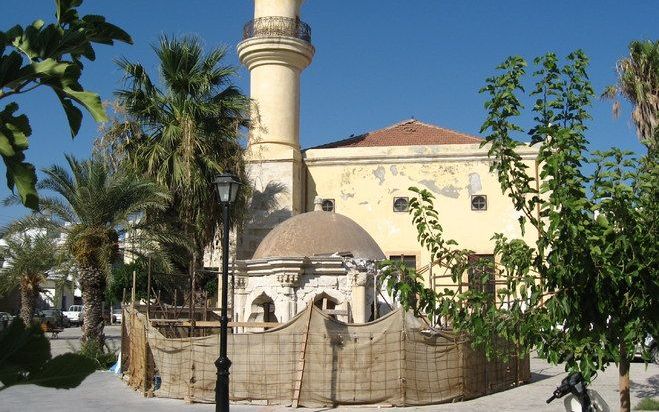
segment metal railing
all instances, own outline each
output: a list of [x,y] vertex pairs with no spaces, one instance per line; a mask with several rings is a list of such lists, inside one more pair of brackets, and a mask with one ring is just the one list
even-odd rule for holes
[[309,25],[298,19],[283,17],[261,17],[250,21],[243,27],[243,40],[256,37],[283,36],[292,37],[300,39],[310,43],[311,41],[311,29]]

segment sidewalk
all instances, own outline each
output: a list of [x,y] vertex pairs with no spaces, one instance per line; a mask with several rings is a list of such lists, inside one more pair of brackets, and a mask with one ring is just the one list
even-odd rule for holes
[[[214,411],[214,405],[202,404],[187,404],[181,400],[154,398],[146,398],[126,386],[117,375],[107,372],[96,372],[90,376],[77,388],[69,390],[61,390],[37,387],[32,385],[12,387],[5,390],[0,390],[0,412],[11,411],[81,412],[102,411],[172,411],[207,412]],[[362,412],[373,411],[548,411],[564,411],[562,400],[555,401],[548,406],[545,401],[565,375],[562,366],[552,366],[537,358],[531,358],[532,383],[506,391],[464,402],[418,407],[397,408],[383,407],[365,407],[357,406],[336,408],[337,412],[355,410]],[[644,397],[659,397],[659,365],[652,364],[645,367],[644,363],[632,363],[631,368],[632,409]],[[609,405],[612,411],[618,410],[618,381],[617,370],[613,364],[608,370],[597,377],[591,388],[599,392]],[[238,412],[257,412],[294,411],[301,412],[324,411],[332,408],[313,409],[247,405],[232,405],[230,410]],[[53,353],[62,353],[70,345],[75,344],[75,330],[67,328],[66,334],[62,334],[59,340],[52,340]],[[116,342],[118,327],[105,328],[110,341]]]

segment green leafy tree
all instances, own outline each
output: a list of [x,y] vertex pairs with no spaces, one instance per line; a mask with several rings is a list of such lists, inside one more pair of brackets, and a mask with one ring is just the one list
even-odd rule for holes
[[[636,126],[639,139],[651,150],[659,150],[659,41],[632,41],[629,45],[629,56],[622,59],[616,65],[618,80],[616,85],[607,87],[602,97],[614,99],[619,94],[633,105],[632,120]],[[619,115],[620,103],[616,100],[613,107],[614,115]]]
[[[388,285],[405,306],[430,314],[435,319],[443,319],[456,330],[469,334],[474,344],[485,349],[488,356],[501,356],[496,344],[498,338],[504,338],[521,350],[537,349],[539,355],[554,363],[567,360],[567,369],[581,371],[587,379],[613,362],[618,364],[620,376],[621,410],[629,410],[629,364],[635,345],[640,344],[648,333],[656,332],[659,321],[659,289],[657,237],[659,170],[652,153],[640,160],[618,149],[590,154],[586,150],[586,121],[590,118],[587,109],[593,94],[586,72],[588,59],[581,51],[569,55],[564,65],[551,53],[534,60],[536,85],[529,94],[536,100],[531,111],[535,125],[527,131],[518,124],[524,108],[520,98],[528,64],[520,57],[510,57],[500,67],[502,73],[489,79],[482,91],[488,95],[488,117],[483,125],[493,173],[497,175],[502,189],[519,213],[522,233],[530,226],[538,235],[535,244],[497,234],[493,235],[496,266],[488,262],[470,263],[468,258],[473,252],[463,249],[445,235],[430,192],[411,188],[418,194],[409,203],[420,241],[430,251],[434,262],[450,272],[455,283],[459,284],[466,270],[481,274],[467,290],[448,288],[438,293],[426,288],[414,272],[398,275],[406,269],[389,262],[386,271]],[[525,132],[531,136],[532,145],[539,145],[540,188],[536,188],[534,180],[516,149],[524,144],[513,138]],[[500,284],[492,298],[485,287],[492,273]],[[593,172],[584,176],[583,169],[588,162],[593,164]]]
[[[136,281],[136,286],[135,295],[137,300],[147,299],[149,263],[149,258],[138,257],[130,263],[114,265],[112,269],[111,278],[108,283],[107,294],[108,300],[114,303],[121,302],[125,291],[131,292],[132,287],[133,273],[135,273]],[[156,260],[152,259],[151,266],[151,298],[153,298],[155,291],[162,292],[161,298],[168,302],[173,300],[174,290],[189,287],[189,282],[185,279],[182,285],[181,278],[182,274],[177,277],[171,273],[171,267],[161,260]]]
[[57,96],[65,112],[72,136],[78,135],[83,116],[79,106],[88,111],[97,122],[107,120],[99,96],[95,93],[84,90],[80,82],[84,59],[95,60],[94,44],[111,44],[115,41],[132,43],[130,36],[118,27],[107,22],[104,17],[96,15],[79,16],[77,9],[83,0],[55,0],[56,12],[56,22],[47,25],[43,20],[37,20],[27,27],[15,26],[4,32],[0,31],[0,99],[6,103],[0,112],[0,153],[7,169],[7,184],[12,191],[16,187],[22,203],[33,209],[38,209],[35,168],[25,160],[25,152],[29,145],[28,138],[32,132],[27,115],[19,113],[19,104],[10,100],[16,95],[26,93],[40,87],[50,88]]
[[169,196],[160,186],[150,181],[122,172],[111,172],[104,162],[94,159],[83,161],[67,156],[69,171],[59,166],[52,166],[44,170],[46,177],[39,184],[39,188],[51,191],[59,196],[41,196],[42,214],[29,216],[13,224],[7,229],[9,233],[17,233],[28,227],[43,227],[60,230],[64,234],[65,240],[63,247],[77,270],[84,304],[82,337],[83,343],[93,340],[101,348],[104,342],[103,325],[101,309],[111,265],[120,257],[119,230],[130,230],[133,234],[132,242],[124,242],[124,253],[144,254],[157,252],[160,242],[175,242],[174,238],[154,225],[146,224],[139,216],[147,209],[163,209],[168,204]]
[[[125,75],[126,88],[116,92],[119,104],[126,113],[127,121],[118,123],[114,132],[123,139],[124,165],[153,179],[168,188],[172,196],[170,207],[164,211],[147,217],[171,222],[187,238],[191,239],[197,260],[202,258],[204,249],[215,237],[221,218],[221,210],[213,184],[214,176],[223,171],[230,171],[243,176],[242,149],[238,141],[240,127],[247,125],[248,99],[231,83],[236,71],[235,67],[223,65],[227,48],[215,48],[205,55],[198,37],[173,38],[162,37],[158,45],[153,47],[159,61],[158,72],[162,85],[155,84],[142,65],[124,60],[118,62]],[[232,209],[240,211],[244,208],[240,204]],[[190,256],[182,260],[187,267]]]
[[47,272],[57,266],[57,247],[53,239],[46,234],[47,233],[23,233],[3,238],[4,244],[0,246],[0,252],[7,264],[0,269],[0,294],[7,292],[15,287],[19,286],[21,297],[21,303],[20,316],[26,325],[31,325],[41,285],[47,277]]

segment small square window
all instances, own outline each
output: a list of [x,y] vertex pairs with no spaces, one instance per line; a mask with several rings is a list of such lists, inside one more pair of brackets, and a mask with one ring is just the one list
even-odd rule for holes
[[409,199],[406,197],[395,197],[393,203],[393,208],[394,212],[408,212],[409,210]]
[[407,267],[412,269],[416,269],[416,255],[390,255],[388,260],[397,261],[402,261]]
[[483,211],[487,210],[487,196],[485,195],[472,195],[471,198],[471,210],[479,211]]
[[329,212],[333,212],[335,208],[335,203],[334,199],[324,199],[322,202],[321,206],[323,211]]

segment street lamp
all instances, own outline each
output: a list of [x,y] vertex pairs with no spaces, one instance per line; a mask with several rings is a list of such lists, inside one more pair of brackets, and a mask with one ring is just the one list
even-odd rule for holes
[[220,329],[220,354],[215,363],[217,370],[217,378],[215,392],[216,412],[229,412],[229,379],[231,362],[227,355],[227,334],[228,318],[227,314],[228,284],[229,232],[229,207],[235,202],[241,183],[235,175],[224,173],[217,176],[214,181],[223,210],[223,217],[222,222],[223,226],[222,249],[222,286]]

